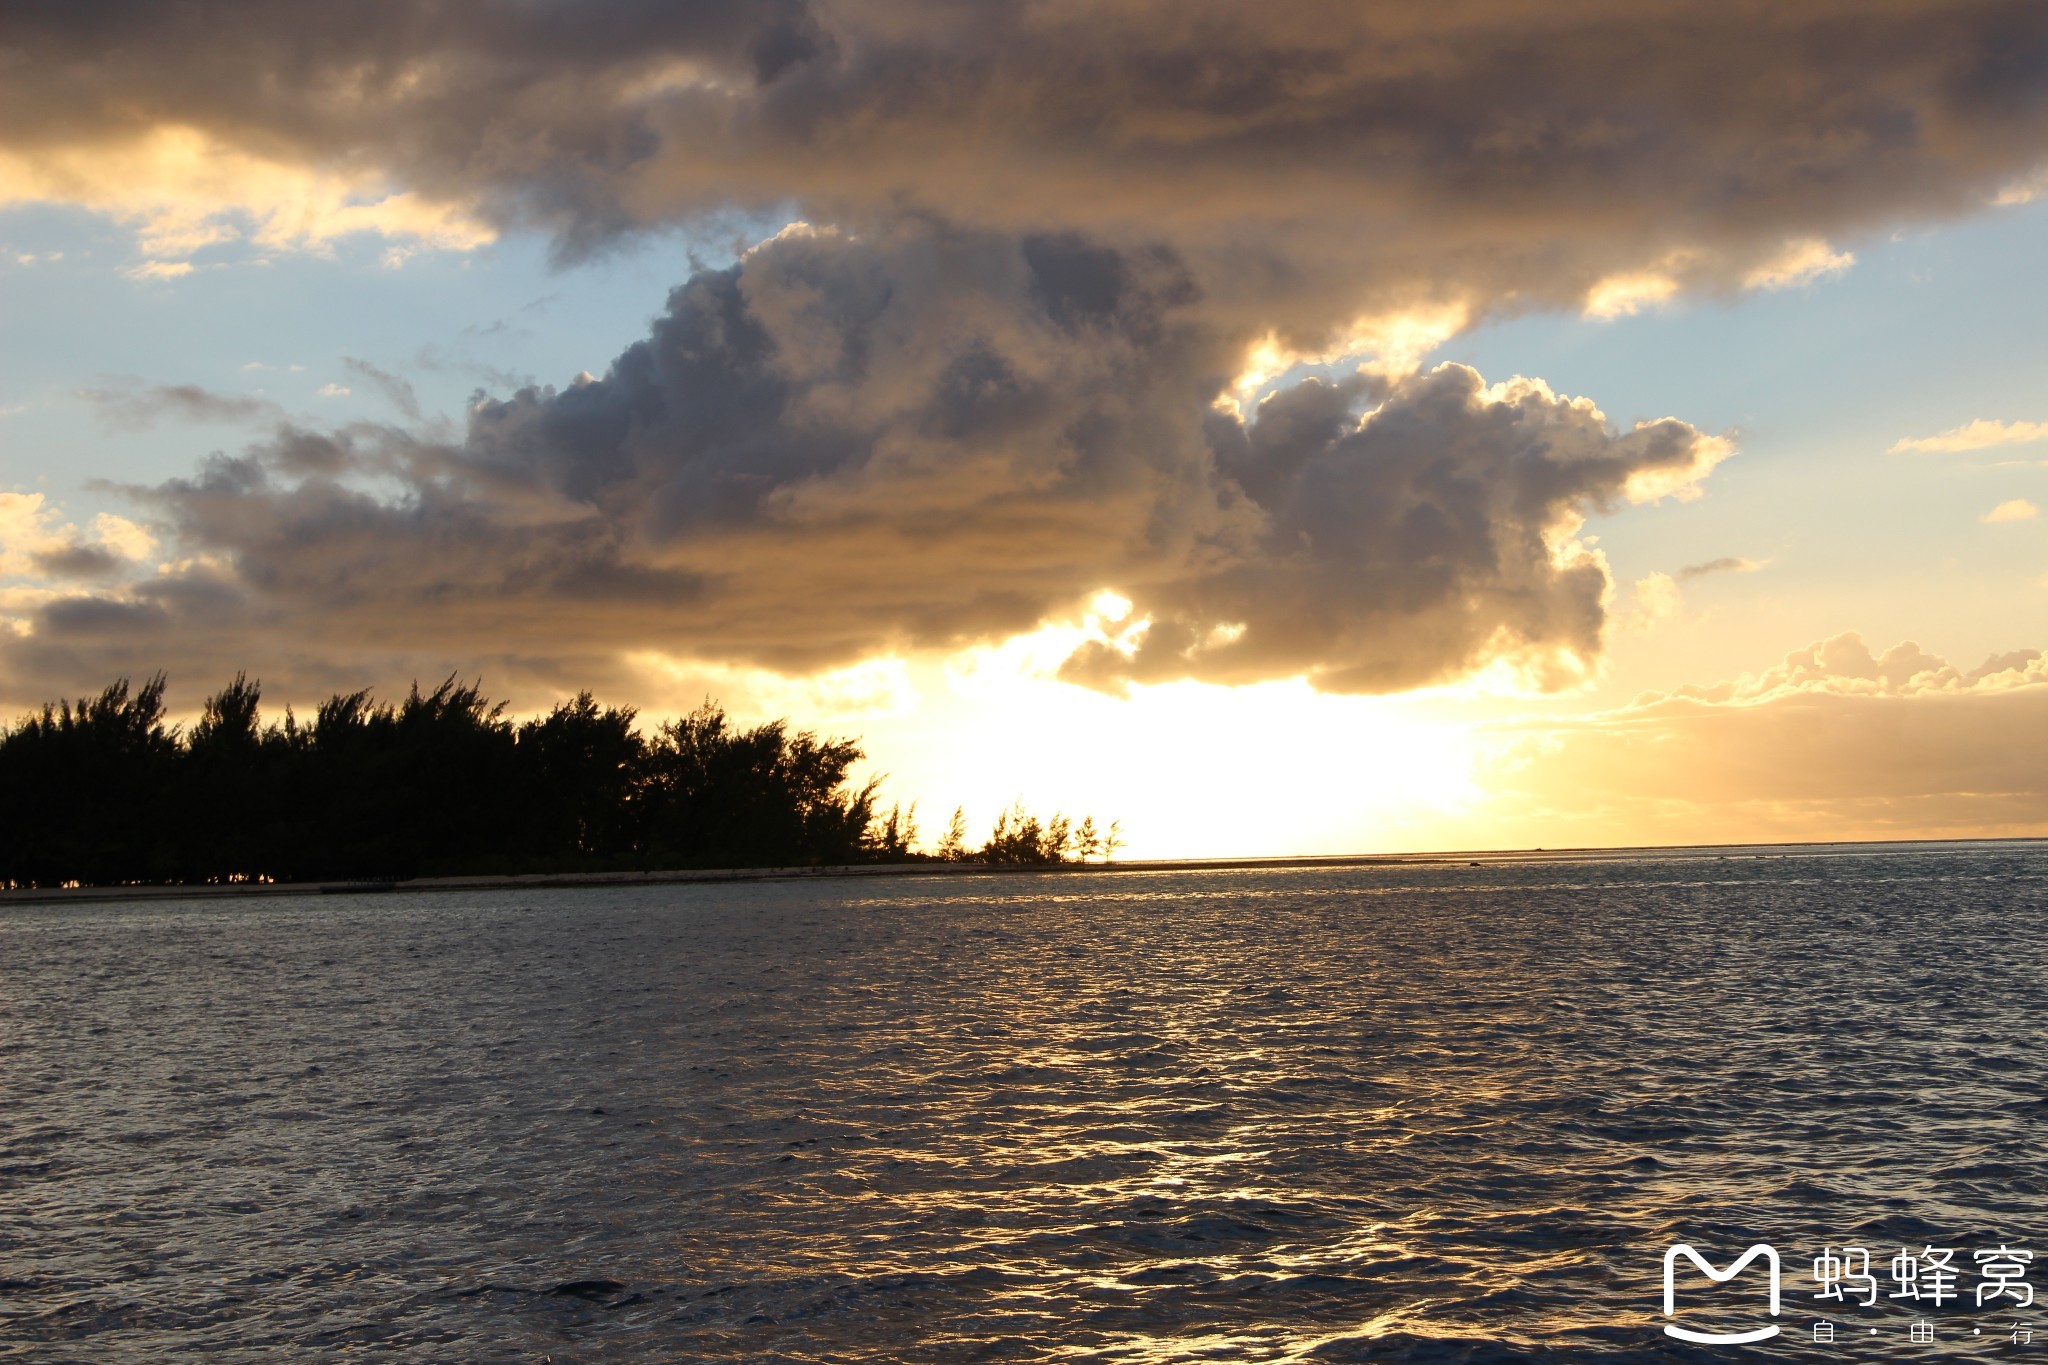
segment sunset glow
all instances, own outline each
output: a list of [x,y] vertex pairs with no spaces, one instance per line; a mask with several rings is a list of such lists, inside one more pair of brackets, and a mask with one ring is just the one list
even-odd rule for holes
[[[2048,715],[2034,672],[2045,626],[2040,311],[2041,132],[2032,113],[1951,108],[1943,45],[1899,39],[1887,88],[1933,134],[1882,163],[1824,92],[1868,72],[1758,73],[1739,24],[1702,20],[1755,79],[1744,104],[1612,65],[1621,51],[1500,29],[1449,56],[1424,16],[1251,24],[1226,6],[1166,45],[1228,40],[1235,54],[1358,50],[1260,112],[1163,88],[1141,29],[1045,5],[1006,32],[902,25],[849,6],[800,39],[737,17],[662,41],[566,48],[541,10],[508,19],[486,58],[453,28],[398,60],[321,60],[244,111],[112,57],[98,79],[156,93],[0,128],[0,335],[11,363],[0,389],[0,703],[16,711],[164,668],[175,715],[242,670],[273,708],[459,674],[533,715],[583,687],[656,723],[716,697],[740,715],[860,737],[890,800],[984,821],[1015,796],[1122,820],[1132,853],[1197,856],[1789,835],[1836,820],[1873,834],[2048,831],[2048,788],[2010,773],[1994,798],[1967,755]],[[1798,709],[1850,707],[1862,675],[1754,692],[1753,682],[1847,635],[1929,661],[1940,688],[1886,675],[1885,722],[1953,757],[1952,789],[1892,782],[1832,753],[1810,779],[1707,761]],[[1496,109],[1446,142],[1421,110],[1396,117],[1377,83],[1483,109],[1489,60],[1575,96],[1554,108]],[[904,70],[951,70],[970,55],[1003,78],[929,108]],[[1122,77],[1074,89],[1054,53],[1083,50]],[[1704,766],[1677,780],[1637,758],[1696,742]]]

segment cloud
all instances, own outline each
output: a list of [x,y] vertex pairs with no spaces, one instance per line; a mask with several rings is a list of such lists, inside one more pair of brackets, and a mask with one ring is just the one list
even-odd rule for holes
[[93,532],[97,543],[117,555],[130,560],[143,560],[156,549],[156,538],[148,529],[129,519],[111,513],[100,513],[94,517]]
[[2014,206],[2032,202],[2048,191],[2048,166],[2044,166],[2029,174],[2017,178],[2001,187],[1993,202],[2000,206]]
[[[1840,695],[1904,697],[1972,689],[1988,679],[1996,686],[2035,681],[2041,655],[2034,650],[1991,657],[1979,669],[1966,673],[1908,640],[1877,656],[1857,632],[1845,632],[1786,655],[1782,663],[1760,673],[1710,687],[1684,686],[1670,693],[1666,699],[1752,705],[1815,692]],[[1637,699],[1638,707],[1658,700],[1653,696]],[[2023,676],[2007,677],[2016,670]]]
[[[1770,9],[1669,0],[1653,25],[1623,0],[1453,0],[1425,7],[1163,0],[837,0],[603,5],[475,0],[431,7],[197,6],[138,0],[121,7],[117,44],[96,6],[40,6],[11,18],[0,100],[0,199],[75,202],[133,223],[144,254],[171,267],[224,242],[321,251],[352,232],[461,250],[511,230],[543,231],[566,260],[672,225],[794,210],[807,222],[680,288],[652,334],[592,381],[478,404],[461,440],[387,426],[291,430],[141,496],[179,543],[183,567],[44,608],[0,664],[25,688],[180,648],[209,667],[264,650],[344,673],[378,658],[498,659],[539,676],[646,652],[797,672],[1023,631],[1108,587],[1133,601],[1131,620],[1075,654],[1067,676],[1104,688],[1174,676],[1229,681],[1301,675],[1332,691],[1400,689],[1506,660],[1540,686],[1580,677],[1599,648],[1610,575],[1579,521],[1626,504],[1688,494],[1729,447],[1677,419],[1621,424],[1537,381],[1421,367],[1426,351],[1455,329],[1538,308],[1617,316],[1683,295],[1791,285],[1839,267],[1858,234],[1981,210],[2048,150],[2048,10],[2027,0],[1822,0]],[[1244,407],[1309,357],[1334,371]]]
[[421,348],[412,359],[412,366],[430,373],[454,373],[468,376],[488,391],[513,392],[523,388],[536,387],[539,382],[536,376],[478,362],[429,344]]
[[1717,573],[1749,573],[1759,571],[1767,562],[1734,556],[1725,556],[1708,561],[1684,566],[1676,574],[1677,581],[1682,582]]
[[[408,381],[367,362],[351,358],[344,358],[344,365],[352,372],[372,384],[401,415],[415,423],[423,421],[423,414],[414,388]],[[345,394],[350,391],[342,388],[339,393]]]
[[1680,585],[1701,577],[1718,573],[1748,573],[1764,568],[1764,562],[1737,557],[1723,557],[1710,561],[1684,566],[1675,573],[1652,572],[1634,582],[1632,603],[1617,613],[1619,624],[1632,631],[1647,632],[1681,618],[1684,603]]
[[1101,687],[1181,677],[1231,682],[1304,675],[1326,691],[1385,691],[1451,677],[1507,656],[1543,686],[1578,678],[1598,649],[1609,580],[1603,560],[1576,536],[1585,517],[1692,491],[1730,447],[1673,418],[1617,428],[1592,404],[1523,378],[1490,385],[1466,367],[1301,383],[1266,398],[1247,421],[1217,407],[1249,339],[1219,326],[1184,266],[1167,250],[1115,251],[1066,234],[1022,238],[927,227],[860,236],[797,227],[677,289],[653,331],[598,376],[476,404],[457,442],[370,423],[326,432],[295,428],[139,496],[193,565],[98,595],[150,613],[129,619],[52,603],[7,650],[18,678],[74,667],[113,672],[203,641],[208,672],[288,652],[354,671],[369,656],[515,659],[549,674],[616,672],[623,656],[650,651],[800,674],[901,650],[945,649],[1029,630],[1111,588],[1132,602],[1129,625],[1075,655],[1068,676]]
[[1773,668],[1732,680],[1642,695],[1627,707],[1570,720],[1527,720],[1496,727],[1499,749],[1488,782],[1496,792],[1479,818],[1500,821],[1512,841],[1547,845],[2048,834],[2048,774],[2037,759],[2048,739],[2048,657],[2033,649],[1998,655],[1966,671],[1908,641],[1877,654],[1853,631],[1796,650]]
[[1847,271],[1855,262],[1854,253],[1834,251],[1824,238],[1808,238],[1787,244],[1781,254],[1750,271],[1744,278],[1743,284],[1746,289],[1779,290],[1809,283],[1817,279]]
[[125,387],[81,390],[78,396],[93,408],[98,421],[116,430],[143,430],[167,419],[221,424],[276,421],[284,419],[283,410],[267,399],[246,395],[221,394],[196,385],[164,385],[143,387],[131,384]]
[[123,268],[120,273],[126,278],[140,282],[161,281],[180,278],[193,272],[194,266],[188,261],[147,260],[138,264]]
[[1670,275],[1655,271],[1639,271],[1609,276],[1596,281],[1586,294],[1583,313],[1592,319],[1607,320],[1633,315],[1650,306],[1667,301],[1679,292],[1681,283]]
[[[1587,291],[1580,308],[1584,316],[1603,321],[1632,315],[1674,299],[1689,287],[1728,287],[1728,263],[1697,247],[1683,247],[1673,250],[1650,268],[1629,270],[1602,276]],[[1787,242],[1775,251],[1760,242],[1750,246],[1754,263],[1740,273],[1735,282],[1744,290],[1779,290],[1805,284],[1825,276],[1845,271],[1855,262],[1854,254],[1834,251],[1823,237],[1804,237]]]
[[1981,517],[1980,521],[1991,524],[2032,520],[2038,516],[2038,510],[2036,506],[2024,499],[2011,499],[2000,504]]
[[47,505],[44,494],[0,492],[0,579],[104,578],[125,570],[154,549],[154,539],[145,528],[125,518],[103,513],[95,521],[91,540]]
[[808,723],[836,726],[913,713],[920,697],[903,660],[890,658],[871,659],[846,667],[795,679],[772,671],[669,656],[656,650],[627,656],[625,666],[638,672],[641,682],[635,694],[646,699],[642,711],[684,713],[695,708],[707,696],[716,698],[734,715],[764,719],[791,716],[805,717]]
[[132,279],[166,279],[188,274],[191,262],[170,259],[225,242],[247,240],[266,249],[324,249],[349,233],[372,232],[443,248],[470,248],[493,239],[494,230],[461,208],[407,191],[392,190],[381,171],[264,155],[234,141],[236,130],[211,132],[187,123],[171,122],[67,139],[58,129],[36,130],[56,137],[0,137],[0,206],[30,202],[66,202],[97,210],[135,226],[141,251],[154,258],[122,271]]
[[1889,453],[1929,452],[1938,453],[1959,453],[2006,444],[2022,444],[2048,438],[2048,422],[2008,422],[1979,419],[1931,437],[1901,439],[1892,446]]
[[1652,572],[1634,583],[1634,606],[1623,615],[1623,621],[1630,629],[1648,631],[1677,618],[1683,606],[1677,580],[1670,575],[1660,572]]
[[[1595,281],[1584,297],[1581,310],[1586,317],[1604,321],[1629,316],[1674,299],[1689,287],[1727,287],[1727,263],[1696,247],[1674,249],[1651,268],[1612,273]],[[1791,241],[1763,256],[1738,276],[1740,289],[1769,291],[1790,288],[1847,270],[1855,262],[1854,254],[1834,251],[1823,237],[1807,237]],[[1759,243],[1751,250],[1770,251]]]
[[128,567],[124,558],[100,546],[74,542],[32,552],[30,558],[37,575],[49,578],[98,579],[111,577]]
[[1623,0],[1462,0],[1430,7],[1138,0],[1083,5],[1064,0],[811,0],[587,6],[473,0],[419,16],[402,7],[307,19],[302,7],[265,0],[232,9],[141,0],[123,6],[118,44],[94,7],[48,6],[14,19],[0,118],[0,198],[80,202],[138,223],[147,253],[169,259],[238,235],[279,250],[372,230],[402,243],[473,245],[512,227],[539,227],[572,255],[632,233],[722,212],[781,209],[854,229],[905,213],[997,232],[1075,231],[1115,244],[1170,243],[1219,303],[1261,311],[1292,347],[1314,349],[1352,319],[1427,304],[1579,308],[1616,277],[1722,290],[1799,281],[1842,260],[1827,241],[1983,207],[2035,172],[2048,148],[2048,111],[2039,100],[2048,19],[2031,0],[1820,0],[1759,15],[1712,0],[1668,0],[1651,24]]
[[1590,401],[1560,397],[1538,380],[1518,379],[1491,386],[1465,366],[1446,365],[1395,385],[1361,418],[1353,420],[1344,386],[1308,383],[1265,400],[1251,426],[1217,422],[1218,465],[1259,512],[1255,551],[1147,590],[1111,583],[1133,598],[1137,620],[1116,639],[1085,647],[1064,676],[1097,685],[1189,678],[1234,684],[1302,674],[1323,691],[1384,692],[1447,680],[1500,659],[1514,661],[1540,686],[1562,686],[1583,676],[1598,651],[1608,573],[1598,553],[1575,538],[1588,513],[1682,495],[1729,453],[1727,444],[1670,418],[1617,432]]

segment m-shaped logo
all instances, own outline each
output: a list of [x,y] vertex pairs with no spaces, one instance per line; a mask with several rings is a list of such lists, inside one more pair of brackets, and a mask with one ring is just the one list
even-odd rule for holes
[[[1766,1261],[1769,1274],[1769,1315],[1776,1318],[1780,1311],[1780,1259],[1774,1247],[1760,1243],[1751,1246],[1724,1269],[1718,1269],[1689,1244],[1675,1244],[1666,1251],[1663,1262],[1663,1310],[1666,1317],[1677,1316],[1675,1266],[1681,1257],[1689,1261],[1713,1283],[1726,1283],[1760,1257]],[[1726,1345],[1755,1343],[1777,1336],[1781,1328],[1774,1323],[1743,1332],[1721,1333],[1694,1331],[1674,1323],[1666,1323],[1663,1330],[1670,1337],[1694,1343]]]

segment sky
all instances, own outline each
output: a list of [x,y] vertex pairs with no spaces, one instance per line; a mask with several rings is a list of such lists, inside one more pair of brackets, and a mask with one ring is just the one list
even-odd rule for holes
[[715,696],[737,713],[862,737],[870,768],[937,833],[956,804],[981,826],[1012,799],[1121,821],[1133,857],[2048,834],[2048,388],[2048,12],[2033,3],[1667,3],[1389,5],[798,0],[718,5],[470,0],[436,5],[42,6],[0,33],[0,700],[10,712],[164,669],[183,713],[240,670],[261,679],[272,715],[338,691],[471,676],[527,714],[586,687],[655,721]]

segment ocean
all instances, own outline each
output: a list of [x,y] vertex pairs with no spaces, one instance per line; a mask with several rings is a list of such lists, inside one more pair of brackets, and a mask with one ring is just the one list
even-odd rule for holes
[[[0,907],[0,1360],[895,1361],[2026,1359],[2048,1244],[2048,844],[2002,843],[1495,857],[1362,867],[931,877]],[[1665,1313],[1665,1259],[1681,1243],[1718,1267],[1760,1243],[1782,1264],[1781,1311],[1770,1315],[1755,1265],[1720,1285],[1678,1261],[1680,1306]],[[1777,1336],[1752,1345],[1690,1345],[1669,1327]]]

